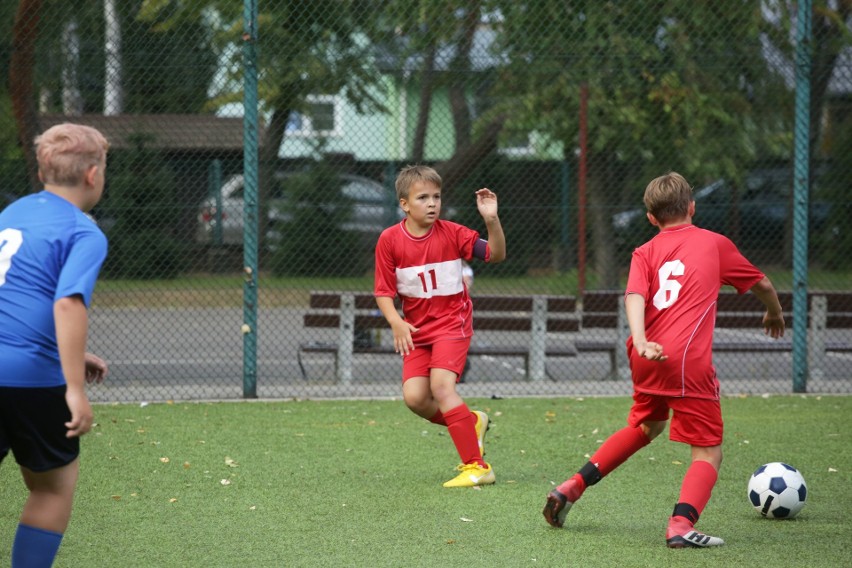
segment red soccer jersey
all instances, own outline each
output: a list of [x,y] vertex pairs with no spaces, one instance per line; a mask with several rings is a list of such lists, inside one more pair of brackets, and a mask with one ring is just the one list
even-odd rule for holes
[[727,237],[692,225],[681,225],[662,230],[658,235],[634,251],[631,264],[626,292],[641,294],[645,300],[645,323],[647,340],[661,344],[668,359],[662,362],[646,360],[633,351],[632,337],[627,343],[635,390],[649,394],[718,399],[719,388],[711,351],[719,290],[722,285],[732,285],[741,295],[764,277],[763,273],[750,263]]
[[417,238],[408,232],[403,221],[383,231],[378,240],[375,253],[376,260],[374,294],[378,296],[400,297],[405,321],[420,329],[412,337],[416,346],[428,345],[439,339],[460,339],[472,336],[472,305],[467,289],[464,284],[462,259],[469,260],[473,253],[474,244],[479,238],[478,232],[458,224],[438,219],[426,235]]

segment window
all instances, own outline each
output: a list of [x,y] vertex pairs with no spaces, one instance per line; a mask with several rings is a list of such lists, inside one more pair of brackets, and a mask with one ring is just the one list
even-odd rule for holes
[[342,106],[338,97],[329,95],[312,95],[307,98],[307,110],[303,112],[291,112],[286,127],[286,134],[292,136],[341,136],[341,116]]

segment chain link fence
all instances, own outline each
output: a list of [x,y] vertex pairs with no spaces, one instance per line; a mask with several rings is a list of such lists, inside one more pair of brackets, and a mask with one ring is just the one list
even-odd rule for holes
[[[390,333],[375,323],[375,307],[343,299],[324,304],[317,292],[371,293],[374,244],[380,231],[401,219],[393,184],[398,169],[413,162],[434,165],[444,179],[443,216],[485,232],[475,206],[474,190],[487,186],[497,192],[510,255],[503,265],[472,264],[474,312],[483,317],[461,390],[464,396],[551,396],[631,393],[623,361],[624,320],[612,298],[623,288],[632,250],[652,236],[641,198],[647,181],[672,169],[695,185],[696,225],[725,233],[770,276],[792,311],[796,293],[808,292],[806,310],[778,347],[765,349],[756,299],[720,315],[716,361],[724,393],[852,393],[852,161],[852,3],[847,0],[716,2],[449,0],[245,0],[13,0],[1,5],[0,186],[4,203],[39,187],[30,142],[39,131],[64,120],[96,126],[111,140],[106,196],[92,213],[111,241],[91,310],[90,349],[111,362],[110,380],[90,392],[95,401],[241,398],[399,397],[401,360],[389,353]],[[796,387],[795,366],[805,354],[806,373]],[[805,225],[793,223],[795,211],[804,211]],[[798,336],[808,353],[793,348]]]

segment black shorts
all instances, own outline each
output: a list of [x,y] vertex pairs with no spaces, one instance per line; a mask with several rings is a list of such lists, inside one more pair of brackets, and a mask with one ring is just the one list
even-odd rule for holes
[[11,450],[18,464],[35,472],[44,472],[64,466],[74,461],[79,455],[79,438],[66,438],[67,430],[65,423],[71,419],[71,413],[65,400],[66,386],[35,388],[0,387],[0,462]]

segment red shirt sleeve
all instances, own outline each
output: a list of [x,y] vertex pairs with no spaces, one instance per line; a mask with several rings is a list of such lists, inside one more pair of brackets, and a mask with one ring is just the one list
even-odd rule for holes
[[386,296],[393,297],[397,296],[395,265],[392,248],[392,239],[389,234],[388,231],[393,229],[388,229],[381,234],[377,243],[375,251],[375,269],[374,292],[374,296]]
[[720,259],[720,276],[722,284],[729,285],[735,288],[739,294],[743,294],[764,278],[764,274],[743,256],[732,241],[726,237],[718,234],[718,247]]

